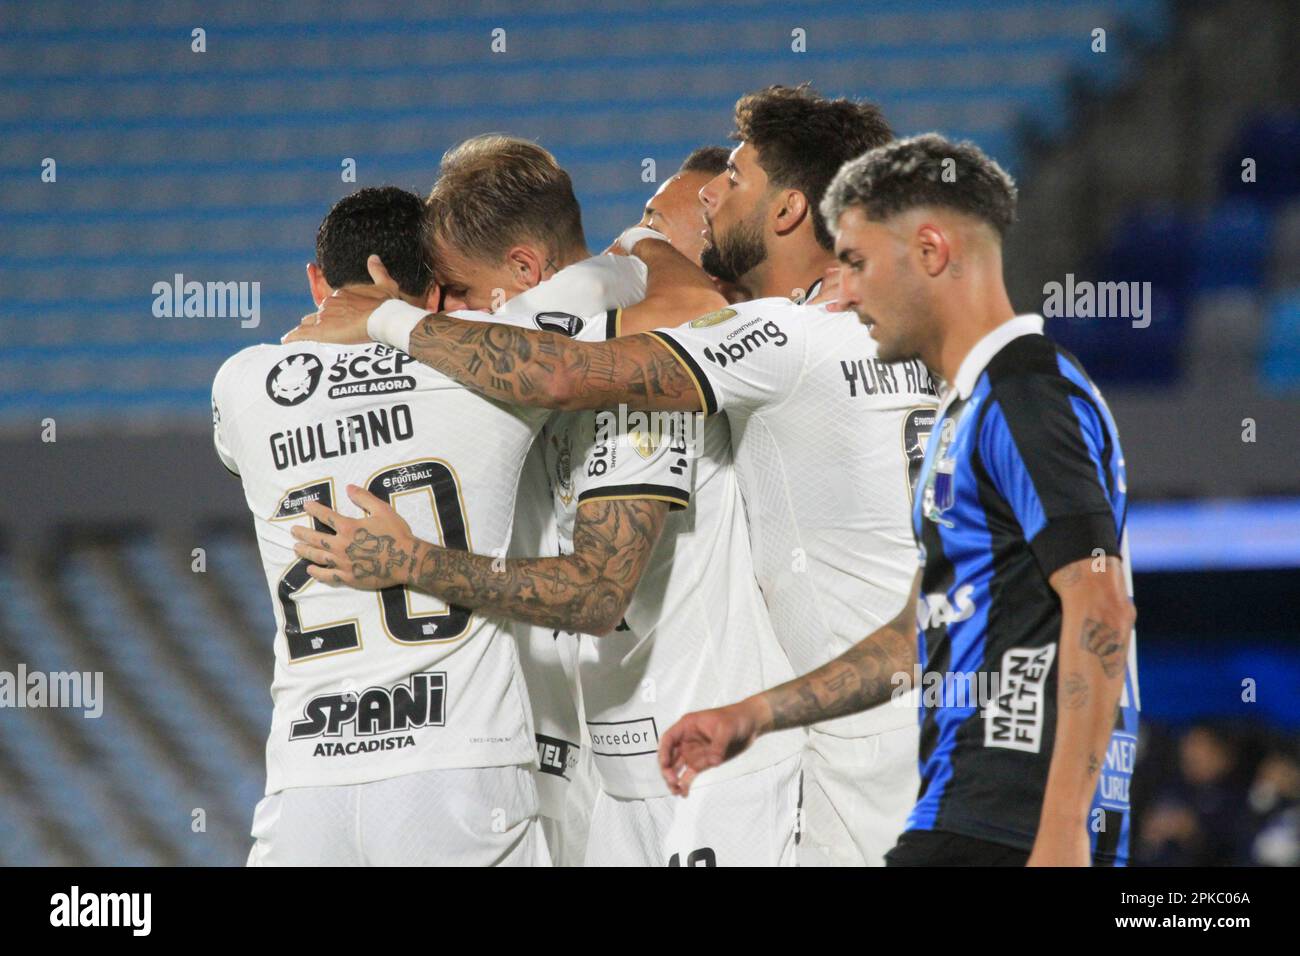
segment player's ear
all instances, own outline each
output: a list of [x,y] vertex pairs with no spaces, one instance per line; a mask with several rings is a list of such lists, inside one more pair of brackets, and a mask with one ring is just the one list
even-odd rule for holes
[[506,257],[506,263],[518,291],[525,291],[534,287],[547,277],[548,261],[542,252],[528,245],[517,245],[508,250]]
[[922,269],[929,277],[937,277],[947,266],[951,257],[951,251],[947,238],[942,230],[931,224],[923,224],[916,232],[914,238],[915,249]]
[[781,192],[779,201],[775,208],[774,231],[779,235],[787,234],[796,228],[806,217],[809,210],[806,196],[800,190],[788,189]]
[[431,283],[424,299],[419,305],[429,311],[434,312],[438,311],[442,302],[442,293],[438,283]]
[[332,294],[333,290],[325,280],[322,271],[315,262],[308,264],[306,268],[311,296],[317,306]]

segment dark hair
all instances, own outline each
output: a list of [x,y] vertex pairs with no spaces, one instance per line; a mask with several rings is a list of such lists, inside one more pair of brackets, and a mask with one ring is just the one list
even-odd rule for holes
[[730,150],[723,146],[702,146],[691,152],[682,163],[679,172],[684,173],[693,172],[706,173],[712,176],[716,176],[726,170],[730,154]]
[[956,143],[932,133],[899,140],[871,151],[845,165],[836,176],[822,203],[822,212],[828,222],[835,223],[846,208],[860,206],[871,220],[882,220],[916,206],[937,206],[952,209],[987,223],[1002,237],[1014,221],[1017,191],[1013,180],[999,165],[968,140]]
[[423,201],[417,194],[392,186],[363,188],[339,200],[331,209],[319,227],[316,240],[316,261],[329,285],[335,289],[350,284],[368,284],[372,282],[366,265],[369,254],[378,254],[401,290],[408,295],[425,296],[433,280],[425,239]]
[[466,256],[479,261],[497,261],[514,244],[526,238],[539,242],[549,251],[562,254],[586,247],[579,205],[570,178],[551,153],[536,143],[503,134],[484,134],[470,138],[443,155],[438,179],[431,191],[427,205],[427,216],[432,238],[438,242],[448,241]]
[[823,97],[806,83],[796,87],[776,85],[743,96],[735,105],[735,130],[733,138],[750,144],[757,150],[757,161],[774,187],[800,190],[809,202],[816,240],[825,249],[833,248],[833,240],[819,207],[828,185],[845,162],[892,140],[892,132],[879,107],[869,103]]

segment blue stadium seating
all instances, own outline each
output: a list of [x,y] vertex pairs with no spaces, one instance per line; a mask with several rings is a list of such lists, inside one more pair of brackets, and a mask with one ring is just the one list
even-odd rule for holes
[[1193,240],[1195,263],[1194,288],[1199,291],[1228,287],[1257,287],[1263,284],[1266,267],[1271,220],[1266,209],[1255,198],[1230,200],[1218,205],[1200,223]]
[[[349,4],[345,15],[323,0],[214,8],[195,0],[162,5],[137,1],[107,6],[52,0],[38,5],[4,4],[6,28],[0,39],[0,232],[7,237],[0,262],[0,427],[30,421],[33,414],[201,422],[212,376],[223,357],[246,345],[273,340],[309,308],[302,266],[312,258],[315,229],[330,203],[355,187],[339,176],[345,156],[357,160],[357,186],[389,182],[427,191],[441,151],[468,135],[495,128],[535,138],[552,149],[574,175],[594,249],[636,218],[653,185],[641,182],[642,158],[655,158],[660,178],[696,145],[725,142],[736,95],[770,83],[809,80],[825,92],[880,100],[900,133],[932,130],[974,138],[1015,171],[1019,164],[1015,131],[1026,119],[1059,127],[1067,115],[1067,78],[1109,83],[1134,47],[1113,41],[1105,59],[1091,53],[1088,37],[1096,25],[1149,38],[1168,29],[1165,0],[1132,0],[1099,17],[1096,3],[1066,0],[1026,5],[1022,0],[891,0],[870,5],[738,0],[703,6],[682,0],[614,10],[602,0],[569,0],[540,13],[531,2],[505,0],[473,13],[450,3],[401,10],[379,0]],[[248,329],[232,318],[154,318],[152,288],[178,274],[189,280],[259,282],[261,323]],[[39,181],[44,157],[57,161],[57,182]],[[206,29],[206,53],[191,52],[191,29]],[[506,30],[506,52],[490,52],[491,30]],[[793,52],[794,29],[805,31],[808,54]],[[344,15],[346,31],[324,25]]]
[[1266,342],[1262,370],[1262,378],[1266,386],[1276,391],[1294,391],[1300,388],[1300,288],[1283,291],[1275,296],[1268,306],[1266,316]]
[[[1225,194],[1246,195],[1268,203],[1277,203],[1300,195],[1300,117],[1292,112],[1279,112],[1252,118],[1245,123],[1236,143],[1223,157],[1221,182]],[[1243,180],[1242,161],[1247,158],[1256,160],[1254,181]]]

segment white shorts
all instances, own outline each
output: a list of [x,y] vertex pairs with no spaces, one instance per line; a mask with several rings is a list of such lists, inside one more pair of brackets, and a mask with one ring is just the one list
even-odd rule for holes
[[919,793],[918,753],[920,729],[914,725],[869,736],[846,739],[812,730],[803,757],[803,814],[798,854],[800,866],[882,866],[884,854],[896,844]]
[[692,789],[686,798],[669,795],[644,799],[624,799],[598,791],[593,808],[585,861],[587,866],[789,866],[795,865],[795,833],[798,816],[800,755],[796,754],[775,764],[739,777]]
[[247,862],[251,866],[545,866],[551,863],[537,810],[537,795],[530,771],[523,766],[425,771],[357,785],[289,788],[261,799],[254,813],[252,835],[255,841]]

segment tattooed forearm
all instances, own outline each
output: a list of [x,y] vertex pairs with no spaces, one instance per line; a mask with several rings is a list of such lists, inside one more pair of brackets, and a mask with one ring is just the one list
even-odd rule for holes
[[1096,655],[1100,660],[1105,676],[1112,679],[1122,674],[1127,662],[1128,643],[1127,634],[1122,635],[1118,629],[1105,622],[1090,617],[1085,619],[1081,635],[1082,646],[1090,653]]
[[909,682],[916,659],[916,639],[908,628],[906,632],[887,625],[842,655],[810,673],[764,693],[773,715],[773,730],[806,725],[862,711],[888,701],[901,685],[895,675],[904,675]]
[[510,403],[571,410],[612,407],[624,404],[643,410],[700,410],[699,394],[692,378],[664,346],[651,336],[639,335],[606,342],[580,342],[552,333],[527,330],[496,323],[460,320],[441,314],[430,314],[411,333],[409,350],[412,357],[487,397]]
[[1072,672],[1064,676],[1062,688],[1063,703],[1068,709],[1076,710],[1084,706],[1088,700],[1088,684],[1083,675],[1077,672]]
[[455,604],[551,628],[601,635],[615,628],[623,616],[660,534],[667,509],[665,502],[638,499],[629,501],[596,501],[582,504],[574,529],[574,554],[555,558],[504,560],[418,543],[411,586]]

